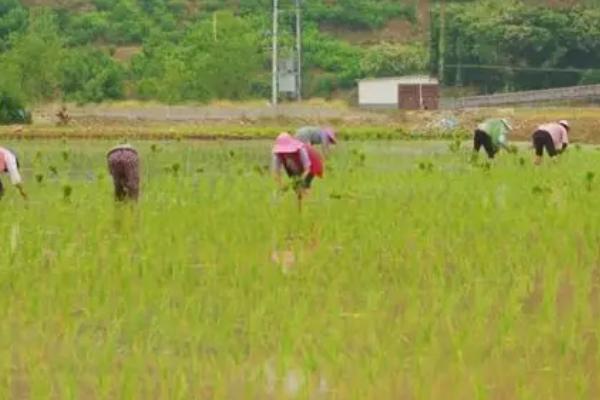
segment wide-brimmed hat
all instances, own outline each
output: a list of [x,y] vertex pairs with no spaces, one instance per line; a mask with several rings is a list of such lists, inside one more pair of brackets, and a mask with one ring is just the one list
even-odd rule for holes
[[272,150],[274,154],[290,153],[294,153],[301,149],[304,145],[304,143],[298,140],[293,137],[288,133],[281,133],[276,139],[275,144]]
[[332,144],[337,144],[336,134],[334,130],[331,128],[325,128],[323,131]]

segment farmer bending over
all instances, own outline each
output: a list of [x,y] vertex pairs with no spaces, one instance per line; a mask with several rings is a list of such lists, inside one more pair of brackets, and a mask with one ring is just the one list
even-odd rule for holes
[[107,154],[107,158],[109,171],[113,179],[115,194],[115,199],[118,201],[130,200],[137,201],[139,196],[139,159],[137,151],[130,144],[124,144],[112,148]]
[[508,149],[507,142],[507,136],[513,128],[506,119],[489,119],[478,125],[474,133],[474,152],[478,153],[483,146],[489,158],[493,159],[500,148]]
[[[22,179],[19,170],[19,162],[16,155],[11,151],[5,148],[0,147],[0,171],[9,174],[11,182],[19,191],[23,199],[27,199],[27,196],[22,185]],[[4,188],[2,183],[0,180],[0,199],[4,193]]]
[[535,159],[534,163],[537,165],[541,164],[543,155],[545,149],[549,156],[552,158],[559,154],[563,153],[567,149],[569,141],[568,134],[570,131],[570,126],[567,120],[562,120],[560,121],[540,125],[532,136],[533,145],[535,149]]
[[282,186],[281,174],[281,170],[284,169],[289,177],[293,179],[294,190],[296,191],[299,202],[303,197],[311,186],[312,181],[315,176],[323,177],[323,162],[318,152],[309,144],[304,143],[286,133],[281,133],[277,138],[272,150],[273,156],[273,172],[276,180],[280,187]]
[[329,151],[330,145],[334,145],[337,144],[336,135],[334,130],[330,128],[323,128],[317,127],[305,126],[297,130],[295,137],[299,140],[305,143],[313,145],[322,145],[322,150],[324,155],[327,155]]

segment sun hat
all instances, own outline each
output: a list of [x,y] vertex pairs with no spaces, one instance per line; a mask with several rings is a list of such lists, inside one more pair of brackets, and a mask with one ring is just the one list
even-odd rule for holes
[[512,131],[513,130],[513,126],[510,123],[508,119],[504,118],[502,119],[501,120],[501,121],[508,129]]
[[279,135],[276,139],[275,144],[273,147],[273,153],[276,154],[289,153],[293,153],[301,149],[304,145],[304,143],[294,138],[288,133],[284,132]]
[[568,121],[566,120],[560,120],[558,123],[567,129],[570,129],[570,125]]
[[325,128],[323,131],[332,144],[337,144],[336,134],[334,130],[331,128]]

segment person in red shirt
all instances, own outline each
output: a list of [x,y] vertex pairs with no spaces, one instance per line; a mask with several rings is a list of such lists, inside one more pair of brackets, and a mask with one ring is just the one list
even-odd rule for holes
[[304,143],[287,133],[281,133],[276,140],[272,150],[272,167],[275,178],[279,186],[282,187],[281,171],[284,169],[289,177],[293,179],[293,183],[299,202],[304,197],[311,186],[313,179],[316,177],[322,178],[324,169],[323,161],[319,153],[309,144]]

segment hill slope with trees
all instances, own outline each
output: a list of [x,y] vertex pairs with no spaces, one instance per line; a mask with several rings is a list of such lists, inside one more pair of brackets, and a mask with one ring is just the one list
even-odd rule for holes
[[[84,103],[126,98],[149,99],[170,103],[224,99],[238,100],[268,97],[270,86],[271,0],[0,0],[0,93],[25,103],[62,99]],[[447,66],[443,72],[444,82],[450,85],[471,85],[481,92],[544,87],[597,81],[599,77],[595,70],[600,52],[600,11],[594,3],[562,7],[549,7],[534,1],[447,1],[445,46],[440,46],[440,13],[434,0],[303,0],[305,92],[308,96],[328,97],[354,86],[359,78],[418,73],[437,73],[441,54]],[[293,0],[281,0],[282,54],[292,51],[294,25]],[[349,35],[365,40],[348,40]],[[512,70],[501,66],[520,67]]]

